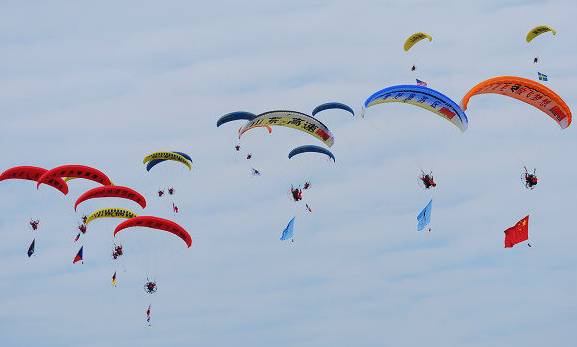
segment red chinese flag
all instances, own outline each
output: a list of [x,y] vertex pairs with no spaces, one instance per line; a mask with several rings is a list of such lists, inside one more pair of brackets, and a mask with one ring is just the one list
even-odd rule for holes
[[504,231],[505,233],[505,241],[504,239],[505,248],[511,248],[516,244],[528,240],[528,228],[529,216],[523,217],[523,219],[516,223],[516,225]]

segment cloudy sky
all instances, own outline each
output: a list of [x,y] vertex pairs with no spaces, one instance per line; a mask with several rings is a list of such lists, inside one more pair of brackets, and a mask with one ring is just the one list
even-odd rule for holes
[[[574,107],[577,72],[574,17],[577,7],[574,1],[446,1],[441,5],[426,1],[372,1],[208,2],[172,1],[25,2],[6,0],[0,6],[0,171],[20,164],[50,168],[70,162],[94,166],[107,173],[115,183],[142,191],[150,203],[144,212],[134,203],[113,199],[91,200],[74,213],[73,201],[95,184],[72,180],[68,197],[44,185],[38,191],[30,181],[7,181],[0,183],[0,346],[231,346],[559,346],[574,343],[577,320],[577,240],[572,219],[575,205],[575,126],[562,131],[549,117],[525,104],[496,95],[477,96],[468,104],[469,129],[465,134],[427,111],[398,103],[369,108],[364,119],[337,110],[318,114],[335,135],[336,164],[314,155],[287,160],[288,151],[301,144],[318,144],[316,139],[286,128],[275,128],[272,135],[258,129],[243,136],[241,153],[235,152],[237,123],[215,128],[218,116],[238,109],[258,113],[274,109],[291,109],[309,113],[320,102],[342,101],[358,111],[366,96],[386,86],[414,82],[416,76],[457,101],[475,84],[487,78],[505,74],[535,79],[538,70],[550,76],[549,85]],[[189,249],[171,235],[134,229],[111,239],[116,220],[96,220],[78,243],[73,242],[81,215],[101,207],[124,207],[175,220],[191,233],[194,245]],[[172,162],[146,172],[141,162],[145,154],[161,149],[187,152],[195,163],[192,171]],[[531,249],[524,244],[504,250],[502,231],[530,213]],[[312,181],[312,190],[304,192],[313,214],[289,199],[288,187]],[[417,233],[415,217],[433,197],[432,233]],[[414,31],[427,31],[434,38],[406,53],[401,49],[404,39]],[[539,24],[551,24],[559,32],[526,44],[526,31]],[[526,191],[521,182],[523,166],[537,168],[541,181],[534,191]],[[438,184],[436,191],[424,191],[415,181],[420,169],[433,170]],[[279,241],[281,231],[292,216],[296,217],[295,244]],[[126,255],[117,263],[109,258],[113,242],[123,243]],[[155,295],[145,294],[142,287],[147,277],[157,281],[159,289]],[[177,195],[158,199],[155,191],[174,185]],[[81,244],[85,248],[84,265],[70,262]],[[28,260],[25,251],[35,237],[37,254]],[[40,230],[33,233],[28,225],[29,218],[40,218]],[[145,325],[145,309],[152,304],[152,327]],[[109,284],[113,271],[118,271],[118,287]],[[252,166],[263,172],[261,177],[250,176]],[[177,215],[170,210],[172,200],[181,208]],[[537,68],[532,61],[536,54],[541,58]],[[408,68],[417,63],[417,74]]]

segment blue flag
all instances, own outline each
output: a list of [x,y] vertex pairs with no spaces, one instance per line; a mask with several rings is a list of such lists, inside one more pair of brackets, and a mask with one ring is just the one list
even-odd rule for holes
[[417,217],[418,222],[417,229],[418,231],[422,231],[430,222],[432,206],[432,198],[430,201],[425,207],[419,214]]
[[285,229],[284,229],[281,237],[280,240],[284,240],[291,239],[293,238],[294,230],[294,225],[295,217],[293,217],[289,222]]

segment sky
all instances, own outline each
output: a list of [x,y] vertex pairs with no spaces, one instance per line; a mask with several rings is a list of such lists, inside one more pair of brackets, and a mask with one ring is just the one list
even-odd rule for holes
[[[425,110],[402,104],[384,104],[369,108],[361,119],[361,103],[372,93],[387,86],[414,83],[416,77],[458,102],[473,85],[493,76],[512,75],[535,79],[538,70],[550,76],[546,83],[574,107],[577,76],[574,16],[577,6],[573,1],[381,1],[198,2],[182,1],[102,1],[94,2],[3,1],[0,5],[0,171],[20,164],[48,168],[74,163],[98,167],[117,184],[134,188],[147,197],[147,209],[121,199],[98,199],[84,202],[75,214],[72,202],[95,183],[81,180],[71,181],[68,197],[45,185],[36,190],[32,182],[11,180],[0,182],[0,346],[159,346],[457,346],[570,346],[577,321],[577,240],[572,219],[577,184],[574,151],[577,146],[574,126],[562,131],[548,116],[519,101],[496,95],[475,96],[468,105],[469,128],[465,133]],[[291,148],[320,141],[291,129],[276,127],[270,135],[260,128],[245,134],[236,153],[238,122],[215,127],[220,115],[241,110],[258,113],[281,108],[309,113],[316,106],[331,100],[352,105],[358,116],[337,110],[317,115],[335,134],[335,163],[315,154],[288,159]],[[144,229],[128,230],[115,238],[111,234],[119,220],[94,220],[79,242],[73,243],[81,215],[102,207],[122,207],[176,221],[188,230],[194,241],[189,250],[177,237]],[[193,158],[193,171],[175,163],[163,163],[147,173],[141,158],[160,149],[186,152]],[[531,247],[522,244],[504,250],[503,231],[529,214]],[[432,197],[432,233],[416,232],[416,216]],[[404,39],[416,30],[431,33],[434,41],[417,44],[408,54],[401,49]],[[291,200],[288,189],[309,180],[313,188],[303,194],[313,213]],[[529,45],[524,40],[527,30],[543,23],[557,28],[557,36],[544,35]],[[534,191],[525,190],[521,178],[523,167],[536,168],[541,181]],[[438,186],[427,192],[416,183],[420,170],[433,170]],[[279,241],[280,233],[295,215],[295,243]],[[122,243],[126,254],[116,263],[110,258],[113,243]],[[151,296],[142,290],[147,278],[157,281],[159,291]],[[84,264],[71,264],[79,246],[84,245]],[[156,191],[172,186],[177,194],[158,198]],[[28,259],[26,249],[35,237],[37,254]],[[40,229],[32,233],[27,221],[40,218]],[[145,324],[147,305],[152,305],[152,326]],[[172,201],[181,209],[177,215],[170,210]],[[252,177],[251,168],[260,169],[262,176]],[[109,283],[116,270],[119,286]]]

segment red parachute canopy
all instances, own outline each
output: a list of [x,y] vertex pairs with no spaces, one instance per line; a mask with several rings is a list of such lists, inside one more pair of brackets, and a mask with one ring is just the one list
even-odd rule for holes
[[79,204],[87,200],[95,198],[101,198],[110,197],[121,198],[131,200],[139,204],[142,208],[146,208],[146,200],[141,194],[134,190],[130,188],[121,186],[101,186],[89,190],[82,194],[76,201],[74,207],[75,211]]
[[[19,179],[30,180],[38,182],[42,175],[48,171],[44,168],[31,166],[18,166],[5,170],[0,176],[0,181],[8,179]],[[50,186],[55,188],[61,192],[66,195],[68,192],[68,185],[61,178],[57,177],[52,177],[47,179],[44,183]]]
[[38,179],[37,188],[38,188],[40,184],[46,183],[49,179],[57,177],[65,177],[82,178],[90,180],[101,184],[105,186],[112,185],[111,181],[105,174],[98,170],[94,168],[82,165],[64,165],[52,169],[46,172]]
[[114,233],[114,237],[119,232],[124,229],[132,227],[145,227],[154,229],[161,230],[171,233],[179,237],[186,243],[189,248],[192,244],[192,239],[189,233],[183,228],[179,225],[172,221],[157,217],[151,216],[139,216],[127,220],[123,222],[116,227]]

